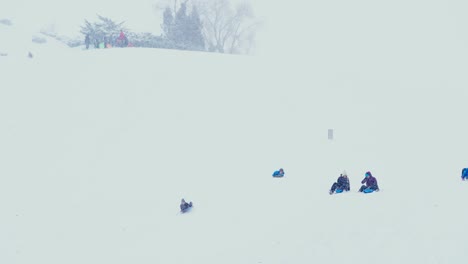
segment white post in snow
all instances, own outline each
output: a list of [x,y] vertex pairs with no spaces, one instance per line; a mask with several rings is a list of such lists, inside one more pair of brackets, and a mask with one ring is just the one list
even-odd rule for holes
[[332,129],[328,129],[328,138],[329,140],[333,140],[333,134],[334,130]]

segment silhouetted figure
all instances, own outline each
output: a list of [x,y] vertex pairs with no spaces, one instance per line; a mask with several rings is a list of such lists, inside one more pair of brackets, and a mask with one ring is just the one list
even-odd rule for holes
[[375,191],[379,191],[379,188],[377,183],[377,179],[374,177],[372,175],[370,171],[368,171],[367,173],[366,171],[365,178],[360,182],[363,184],[359,190],[359,192]]
[[188,203],[183,199],[181,201],[180,208],[182,213],[184,213],[188,211],[192,206],[192,202]]
[[349,191],[350,189],[350,185],[348,177],[345,171],[339,176],[339,177],[335,183],[334,182],[329,192],[330,195],[334,193],[335,191],[340,190],[339,192],[345,191]]
[[86,34],[85,41],[86,49],[89,49],[90,41],[90,39],[89,34]]
[[122,47],[127,47],[128,45],[128,40],[126,36],[125,35],[121,29],[120,33],[119,38],[118,36],[116,43],[117,41],[117,46]]

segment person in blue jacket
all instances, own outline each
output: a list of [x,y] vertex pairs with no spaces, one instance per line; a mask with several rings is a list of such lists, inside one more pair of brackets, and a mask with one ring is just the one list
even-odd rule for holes
[[462,180],[468,180],[468,168],[464,168],[462,171],[462,172],[461,176]]
[[284,171],[281,167],[280,169],[274,172],[272,176],[275,177],[283,177],[285,173],[284,172]]
[[334,193],[335,191],[335,190],[339,189],[343,191],[349,191],[350,189],[350,185],[348,177],[345,171],[338,177],[338,178],[336,182],[334,183],[333,184],[329,192],[330,195]]
[[365,189],[369,189],[373,191],[379,191],[379,188],[377,183],[377,179],[374,177],[372,175],[370,171],[367,171],[365,174],[365,178],[360,182],[363,184],[359,190],[359,192],[363,192]]

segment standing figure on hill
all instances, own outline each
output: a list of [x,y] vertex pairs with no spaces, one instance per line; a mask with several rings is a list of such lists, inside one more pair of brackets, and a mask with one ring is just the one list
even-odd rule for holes
[[379,191],[379,188],[377,183],[377,179],[374,177],[372,175],[370,171],[367,171],[365,174],[365,178],[360,182],[363,184],[359,190],[359,192],[369,193],[375,191]]
[[90,39],[89,34],[86,34],[85,41],[86,49],[89,49],[90,41]]
[[344,171],[338,178],[336,182],[334,183],[333,184],[329,192],[330,195],[334,193],[335,191],[338,193],[340,193],[344,191],[349,191],[350,189],[350,185],[348,177],[346,171]]
[[117,45],[120,47],[127,47],[128,45],[128,40],[123,31],[121,29],[119,37],[117,39]]
[[275,171],[274,172],[272,176],[275,177],[283,177],[284,175],[285,174],[283,169],[281,167],[279,170]]
[[464,168],[462,171],[462,172],[461,176],[462,180],[468,180],[468,168]]
[[124,37],[124,42],[123,43],[124,47],[128,47],[129,46],[128,39],[125,35]]
[[192,202],[188,203],[183,199],[181,201],[180,208],[182,213],[184,213],[188,211],[192,206]]
[[111,45],[112,39],[113,38],[109,37],[107,38],[106,36],[105,41],[105,48],[112,48],[112,43]]

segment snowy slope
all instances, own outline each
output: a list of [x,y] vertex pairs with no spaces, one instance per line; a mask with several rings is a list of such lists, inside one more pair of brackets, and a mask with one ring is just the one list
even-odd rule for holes
[[0,42],[0,52],[2,61],[9,60],[18,61],[19,59],[24,60],[28,60],[28,53],[31,52],[33,56],[43,53],[50,54],[47,56],[61,56],[56,54],[65,49],[69,54],[70,50],[67,45],[57,40],[42,33],[37,25],[32,25],[28,24],[28,21],[20,20],[6,20],[12,25],[0,23],[0,35],[2,38]]
[[[344,263],[465,263],[468,213],[464,210],[468,196],[468,183],[459,181],[461,169],[468,166],[466,153],[468,126],[464,124],[466,117],[466,50],[454,44],[451,49],[432,49],[433,56],[423,51],[406,50],[395,56],[386,53],[376,59],[374,52],[342,57],[333,54],[334,50],[294,52],[289,56],[245,57],[147,49],[78,50],[43,46],[31,60],[24,55],[0,57],[0,259],[0,263],[112,263],[116,264],[139,263]],[[358,194],[359,182],[368,169],[379,179],[381,192],[368,195]],[[328,196],[328,189],[344,169],[350,177],[352,192],[340,195]],[[182,196],[196,204],[189,214],[178,215],[178,205]],[[282,166],[287,174],[283,179],[273,179],[270,174]],[[30,45],[28,37],[14,42],[16,47]],[[335,141],[327,141],[328,128],[335,128]]]
[[[259,58],[223,56],[209,54],[137,49],[115,49],[71,52],[65,56],[28,60],[19,65],[9,62],[1,62],[2,81],[0,101],[1,125],[1,235],[1,263],[340,263],[347,258],[352,264],[367,259],[378,259],[380,263],[462,263],[467,256],[464,244],[468,232],[463,226],[468,217],[463,208],[468,197],[467,186],[459,180],[460,169],[467,164],[464,152],[467,128],[463,125],[465,88],[456,86],[428,91],[424,98],[402,85],[379,91],[336,85],[329,87],[319,85],[326,82],[318,72],[307,76],[291,76],[284,67],[265,69],[266,62]],[[371,170],[378,179],[382,189],[380,193],[368,195],[355,193],[365,170]],[[328,188],[344,168],[350,176],[353,192],[329,197]],[[183,197],[196,203],[190,214],[177,215],[179,199]],[[280,167],[285,168],[286,178],[273,180],[270,173]],[[335,127],[336,141],[326,141],[326,129]]]

